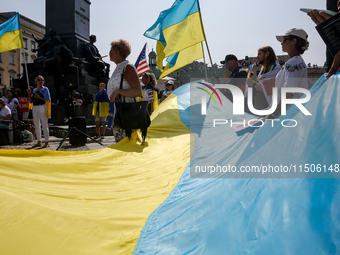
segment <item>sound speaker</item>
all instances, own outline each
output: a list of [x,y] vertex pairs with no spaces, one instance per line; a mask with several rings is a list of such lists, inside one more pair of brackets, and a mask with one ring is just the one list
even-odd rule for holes
[[86,120],[85,116],[80,116],[82,117],[70,117],[69,120],[69,130],[73,127],[77,128],[78,130],[74,129],[73,128],[69,135],[69,143],[73,145],[79,145],[79,144],[83,145],[85,144],[87,140],[87,136],[78,131],[79,129],[81,131],[86,134]]

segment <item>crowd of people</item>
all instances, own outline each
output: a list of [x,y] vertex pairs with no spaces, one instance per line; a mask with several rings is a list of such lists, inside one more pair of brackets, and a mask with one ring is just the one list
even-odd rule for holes
[[[92,113],[95,118],[96,134],[95,138],[103,138],[106,131],[106,127],[113,128],[114,109],[114,104],[119,100],[129,103],[143,100],[149,102],[149,115],[157,108],[159,103],[164,100],[172,93],[174,85],[173,81],[167,81],[165,85],[166,89],[161,94],[161,98],[158,98],[159,91],[156,87],[157,83],[157,79],[153,73],[144,73],[139,79],[135,67],[126,59],[131,52],[131,45],[125,40],[121,39],[111,43],[110,56],[110,60],[117,65],[107,85],[103,81],[99,85],[99,90],[95,96]],[[16,121],[20,119],[35,127],[33,133],[37,141],[33,146],[34,149],[40,147],[45,148],[49,147],[49,127],[48,120],[51,115],[51,97],[48,87],[44,86],[45,81],[44,76],[40,75],[35,78],[36,88],[30,87],[27,91],[30,108],[29,111],[22,112],[19,119],[19,102],[18,97],[22,97],[21,89],[16,89],[14,93],[9,87],[1,100],[0,129],[8,129],[11,120]],[[69,118],[75,116],[75,106],[84,104],[82,96],[74,89],[68,96],[66,100],[65,111],[65,123],[67,123]],[[118,127],[113,129],[116,143],[125,137],[125,131]],[[42,142],[41,126],[44,138],[44,145]],[[108,121],[108,118],[112,118],[111,125]]]
[[[282,46],[282,51],[287,53],[289,58],[282,66],[278,63],[276,55],[272,47],[266,46],[258,48],[257,61],[262,66],[255,79],[240,65],[236,55],[228,54],[222,62],[231,73],[227,83],[237,86],[247,98],[249,87],[253,90],[252,97],[253,107],[258,110],[269,109],[273,103],[277,104],[273,113],[268,117],[272,119],[279,118],[281,111],[280,96],[276,102],[271,97],[271,88],[277,87],[279,96],[281,88],[290,87],[298,87],[308,89],[307,76],[307,67],[301,55],[309,48],[308,35],[302,28],[292,28],[282,35],[277,35],[276,38]],[[100,82],[99,90],[95,97],[92,114],[95,116],[96,138],[104,137],[107,125],[110,130],[114,126],[115,103],[122,100],[128,103],[140,101],[148,101],[150,114],[157,108],[159,103],[165,100],[174,91],[174,82],[170,80],[166,81],[164,90],[160,92],[157,87],[157,79],[153,73],[143,73],[140,81],[135,68],[127,59],[131,52],[131,47],[128,41],[121,39],[112,42],[109,54],[110,60],[115,63],[116,67],[107,84]],[[16,120],[21,119],[34,124],[37,143],[32,147],[49,147],[49,138],[48,119],[51,113],[51,98],[48,88],[44,86],[44,77],[40,75],[35,78],[36,88],[27,89],[28,96],[31,107],[20,116],[18,98],[23,96],[19,88],[14,91],[8,88],[4,95],[0,100],[0,129],[9,129],[9,120]],[[307,14],[318,25],[331,17],[326,13],[314,10]],[[332,64],[326,77],[333,75],[340,68],[340,50],[334,57]],[[73,108],[74,103],[82,105],[83,101],[78,92],[74,91],[70,94]],[[117,142],[125,137],[124,129],[114,128],[114,135]],[[302,93],[288,93],[285,98],[300,98]],[[233,101],[232,95],[229,90],[222,91],[229,100]],[[42,146],[40,124],[42,126],[45,142]],[[247,104],[245,99],[245,110],[249,112]],[[340,0],[336,4],[340,11]],[[66,115],[73,111],[66,110]]]

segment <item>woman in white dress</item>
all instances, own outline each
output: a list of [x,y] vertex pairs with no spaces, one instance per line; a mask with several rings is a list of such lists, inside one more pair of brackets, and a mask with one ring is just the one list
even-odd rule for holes
[[[278,118],[281,114],[281,102],[280,98],[281,92],[281,88],[288,87],[301,88],[308,89],[307,72],[307,66],[301,56],[309,47],[308,36],[304,30],[300,28],[292,28],[283,35],[276,36],[277,40],[281,43],[283,52],[287,52],[289,57],[288,61],[282,66],[282,68],[276,76],[275,85],[278,89],[278,104],[276,110],[268,117],[271,119]],[[287,93],[286,98],[288,99],[294,98],[299,98],[304,94],[300,93]],[[287,109],[291,106],[288,104]]]

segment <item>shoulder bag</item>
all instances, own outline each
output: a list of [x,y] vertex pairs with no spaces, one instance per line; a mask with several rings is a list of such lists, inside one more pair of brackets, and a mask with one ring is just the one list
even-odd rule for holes
[[[129,139],[131,138],[132,130],[137,129],[141,129],[143,141],[145,140],[147,134],[147,130],[151,123],[150,116],[148,109],[148,101],[144,101],[136,102],[135,98],[135,102],[129,103],[125,102],[125,96],[119,95],[119,99],[116,103],[116,112],[114,120],[114,123],[124,130]],[[125,70],[124,70],[121,77],[120,85],[120,89],[122,89],[123,79]],[[121,100],[123,96],[123,101]]]

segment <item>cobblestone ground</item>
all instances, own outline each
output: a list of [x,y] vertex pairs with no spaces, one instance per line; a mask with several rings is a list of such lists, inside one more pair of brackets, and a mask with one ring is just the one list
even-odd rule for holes
[[[96,139],[94,141],[88,138],[86,144],[82,145],[70,145],[68,138],[59,149],[59,151],[84,151],[101,149],[112,145],[126,137],[125,136],[125,131],[120,129],[116,126],[114,126],[112,131],[107,129],[104,138]],[[38,141],[34,140],[33,142],[7,145],[1,146],[0,144],[0,149],[11,149],[44,150],[55,150],[57,149],[68,132],[68,127],[65,126],[61,127],[50,127],[50,139],[49,143],[50,147],[44,148],[31,148]],[[94,138],[95,134],[95,127],[87,127],[87,133],[90,137]],[[44,144],[44,138],[42,138],[42,144]],[[117,137],[117,140],[114,135],[114,133]],[[98,140],[101,144],[97,143]]]
[[[87,137],[87,142],[83,145],[70,145],[68,137],[59,149],[59,151],[84,151],[101,149],[112,145],[116,143],[115,137],[113,136],[113,132],[108,129],[104,138],[96,139],[94,141]],[[44,148],[31,148],[37,141],[22,143],[16,143],[9,145],[0,146],[0,149],[11,149],[44,150],[56,150],[59,146],[66,135],[68,131],[65,127],[65,129],[60,128],[54,131],[53,128],[50,128],[50,139],[49,143],[50,147]],[[95,129],[88,129],[87,133],[90,137],[94,138],[95,133]],[[42,144],[44,144],[44,138],[42,138]],[[98,140],[101,144],[97,143]]]
[[[62,145],[59,149],[59,151],[84,151],[101,149],[112,145],[115,144],[115,140],[114,136],[106,136],[102,139],[95,139],[98,141],[102,143],[102,145],[88,138],[86,144],[82,145],[71,145],[67,139]],[[59,146],[62,140],[62,138],[57,138],[52,136],[49,143],[50,147],[46,148],[32,148],[33,145],[37,142],[36,140],[32,142],[28,143],[15,144],[11,145],[0,146],[0,149],[16,149],[37,150],[53,150],[55,151]],[[44,144],[44,142],[41,143]]]

